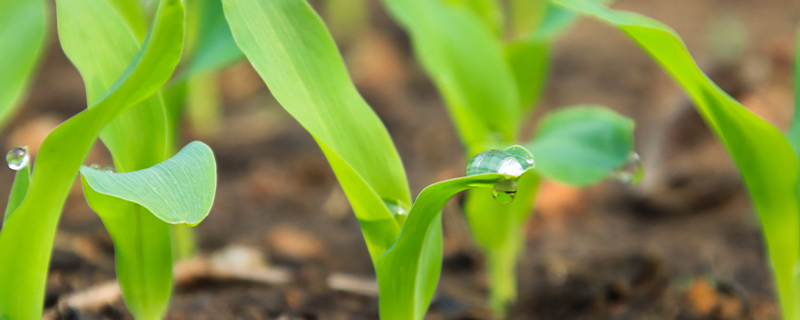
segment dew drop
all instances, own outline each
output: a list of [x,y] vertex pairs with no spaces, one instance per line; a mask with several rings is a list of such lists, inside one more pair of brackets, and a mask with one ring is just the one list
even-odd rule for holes
[[403,216],[408,214],[408,210],[401,204],[396,201],[384,199],[384,203],[387,208],[394,216]]
[[640,157],[637,153],[633,152],[629,156],[625,164],[611,172],[611,177],[619,181],[629,184],[633,185],[637,184],[641,181],[644,176],[645,172],[644,167],[641,161]]
[[533,156],[524,147],[518,146],[513,146],[503,150],[498,150],[494,149],[481,152],[471,158],[467,165],[466,174],[471,175],[496,173],[518,177],[528,169],[534,166]]
[[24,168],[29,164],[30,158],[28,151],[27,146],[23,146],[12,149],[8,152],[6,158],[7,163],[9,168],[16,171],[20,170]]
[[100,170],[101,168],[99,164],[93,163],[95,164],[92,164],[88,167],[94,170]]
[[114,168],[109,166],[110,167],[106,167],[102,169],[103,172],[108,173],[116,173],[116,172]]
[[516,195],[517,191],[517,181],[515,180],[508,179],[499,181],[494,185],[492,193],[493,196],[496,201],[501,204],[507,204],[511,203],[514,199]]

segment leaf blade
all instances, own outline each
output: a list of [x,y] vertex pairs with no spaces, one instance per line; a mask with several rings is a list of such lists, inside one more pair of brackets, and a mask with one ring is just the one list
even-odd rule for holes
[[0,276],[0,287],[11,289],[0,290],[0,316],[16,319],[35,319],[41,317],[47,268],[59,215],[80,166],[103,127],[123,111],[156,92],[170,77],[180,57],[182,41],[174,41],[183,37],[183,9],[179,0],[161,0],[154,24],[144,45],[123,74],[105,94],[90,108],[69,119],[51,132],[40,146],[36,162],[36,170],[32,176],[27,196],[6,222],[0,232]]
[[484,21],[468,8],[444,1],[407,0],[384,0],[385,4],[394,18],[401,23],[411,36],[416,57],[435,83],[446,104],[463,141],[475,153],[487,148],[495,142],[512,143],[516,140],[520,126],[520,102],[514,77],[505,58],[501,41]]
[[634,121],[601,106],[575,106],[558,110],[548,114],[539,122],[534,139],[529,148],[534,155],[537,165],[535,170],[546,177],[569,185],[584,186],[600,181],[615,169],[623,165],[633,150],[633,141]]
[[[293,0],[266,1],[262,0],[223,0],[223,6],[235,40],[280,103],[315,139],[325,154],[361,222],[386,221],[395,219],[383,202],[410,204],[410,192],[401,160],[385,127],[356,90],[349,77],[331,36],[327,31],[322,21],[305,1]],[[363,231],[368,243],[390,243],[397,235]],[[371,246],[370,250],[374,259],[387,248]]]
[[146,169],[124,173],[109,173],[83,166],[80,171],[86,183],[94,192],[135,203],[147,209],[154,215],[163,221],[172,224],[186,224],[195,225],[201,222],[208,214],[212,206],[216,187],[216,165],[212,150],[205,144],[197,140],[188,144],[170,159]]
[[751,112],[718,88],[697,66],[681,39],[672,29],[652,19],[630,12],[617,11],[583,0],[566,1],[552,0],[558,4],[581,13],[594,16],[622,30],[646,51],[680,84],[694,102],[698,110],[730,152],[745,181],[763,228],[781,302],[784,317],[794,319],[800,316],[800,307],[797,303],[799,295],[793,269],[800,258],[800,244],[797,240],[797,235],[800,231],[800,212],[797,199],[797,184],[800,171],[797,157],[788,139],[774,126]]
[[0,41],[3,45],[2,56],[0,60],[0,105],[0,126],[4,125],[20,106],[30,83],[45,46],[47,21],[47,8],[44,0],[0,0]]
[[411,210],[401,233],[392,247],[377,259],[376,270],[381,297],[380,302],[380,310],[381,320],[396,320],[423,319],[437,284],[441,266],[441,227],[440,214],[442,209],[452,196],[471,187],[491,188],[498,181],[509,177],[501,174],[482,174],[442,181],[428,186],[420,193]]

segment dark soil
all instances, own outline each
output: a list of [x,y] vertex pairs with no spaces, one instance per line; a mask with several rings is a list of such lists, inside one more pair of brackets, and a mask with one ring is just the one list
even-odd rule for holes
[[[510,310],[509,319],[778,319],[777,310],[758,224],[736,172],[726,154],[670,79],[621,33],[594,21],[582,21],[557,43],[547,92],[536,115],[569,104],[604,104],[637,120],[637,147],[649,174],[639,187],[608,181],[582,191],[548,182],[544,184],[528,228],[527,249],[519,265],[519,302]],[[204,139],[214,148],[219,164],[218,197],[211,214],[197,229],[201,252],[215,252],[233,244],[256,247],[267,256],[267,265],[288,269],[296,276],[285,286],[207,278],[176,288],[167,319],[378,319],[377,299],[374,295],[330,289],[326,280],[332,274],[346,274],[368,279],[375,276],[357,223],[323,155],[308,134],[277,105],[250,67],[241,63],[221,75],[225,115],[222,133],[211,138],[186,128],[187,137]],[[791,61],[794,33],[800,17],[800,2],[780,0],[745,1],[679,0],[636,1],[620,0],[615,6],[647,14],[675,27],[704,69],[726,89],[758,113],[786,127],[791,112]],[[414,193],[430,183],[463,174],[463,152],[436,91],[412,59],[406,38],[376,5],[369,30],[341,46],[358,86],[389,129],[403,157]],[[98,217],[87,207],[78,186],[66,204],[51,264],[45,308],[51,308],[63,297],[114,279],[113,246]],[[428,319],[488,319],[484,265],[479,249],[471,244],[456,200],[445,209],[446,253],[443,276]],[[50,49],[27,105],[3,134],[8,147],[36,143],[49,128],[85,107],[81,80],[59,49],[53,32]],[[708,31],[717,21],[733,17],[747,30],[746,45],[740,52],[708,40],[731,36]],[[98,308],[61,311],[61,319],[131,319],[121,301]],[[86,162],[111,163],[100,147]],[[3,170],[0,193],[7,194],[12,174]],[[720,60],[720,54],[733,52],[730,60]]]

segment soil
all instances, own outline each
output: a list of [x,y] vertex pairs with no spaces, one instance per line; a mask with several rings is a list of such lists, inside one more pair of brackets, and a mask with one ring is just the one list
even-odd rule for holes
[[[621,33],[595,21],[583,20],[555,44],[550,83],[529,128],[546,111],[573,104],[604,104],[637,120],[637,148],[649,173],[638,187],[609,181],[581,190],[547,182],[543,186],[527,230],[527,249],[519,265],[519,302],[510,309],[508,319],[779,319],[758,223],[737,174],[728,157],[671,80]],[[356,220],[324,157],[309,135],[281,109],[249,66],[240,63],[220,75],[225,115],[220,133],[211,137],[186,126],[186,140],[202,138],[215,150],[219,167],[218,195],[210,216],[196,228],[201,254],[215,253],[232,245],[248,246],[263,254],[266,267],[287,269],[293,277],[284,284],[202,277],[177,286],[166,319],[378,319],[373,269]],[[758,113],[785,128],[791,113],[791,61],[794,35],[800,16],[800,2],[780,0],[656,0],[648,1],[620,0],[613,6],[644,13],[671,25],[684,39],[702,67],[728,91]],[[464,174],[464,153],[435,89],[412,59],[407,39],[374,2],[369,30],[339,43],[358,87],[388,127],[404,160],[414,194],[432,182]],[[114,279],[113,246],[98,217],[87,207],[78,186],[67,200],[50,268],[45,308],[53,311],[63,298]],[[469,235],[455,199],[445,210],[445,259],[443,275],[427,319],[491,319],[484,301],[487,289],[480,249],[468,241]],[[9,148],[24,144],[34,147],[50,128],[86,107],[81,79],[59,49],[54,31],[45,61],[27,104],[2,135]],[[131,319],[121,300],[89,308],[63,309],[56,312],[58,319]],[[355,276],[356,288],[331,288],[331,275]],[[107,153],[98,146],[86,163],[110,163]],[[0,194],[7,194],[13,173],[0,171]],[[745,28],[744,46],[736,47],[736,26]],[[715,25],[732,21],[735,27],[714,29]]]

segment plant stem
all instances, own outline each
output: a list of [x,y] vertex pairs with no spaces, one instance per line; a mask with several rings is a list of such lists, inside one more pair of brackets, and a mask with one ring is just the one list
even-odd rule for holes
[[508,304],[516,300],[517,295],[516,272],[517,259],[521,248],[521,233],[519,229],[515,232],[509,234],[508,241],[503,245],[486,251],[488,269],[487,274],[490,286],[490,293],[489,304],[493,314],[499,317],[505,318]]
[[194,256],[197,250],[196,236],[194,230],[190,227],[181,223],[180,225],[171,225],[172,244],[173,260],[176,263]]

